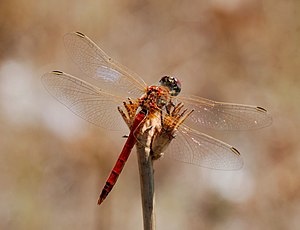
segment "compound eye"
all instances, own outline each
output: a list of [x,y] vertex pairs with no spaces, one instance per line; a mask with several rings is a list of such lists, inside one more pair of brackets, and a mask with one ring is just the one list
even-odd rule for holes
[[161,85],[169,88],[170,92],[170,93],[172,96],[176,96],[180,93],[181,89],[181,84],[179,80],[177,78],[169,76],[165,76],[159,81],[160,85]]

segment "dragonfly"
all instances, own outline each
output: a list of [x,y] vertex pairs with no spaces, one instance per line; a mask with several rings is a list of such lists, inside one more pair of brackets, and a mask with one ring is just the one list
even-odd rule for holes
[[[87,36],[80,32],[74,32],[64,35],[64,43],[68,54],[82,71],[92,81],[87,81],[82,77],[76,77],[58,70],[47,73],[42,76],[42,81],[48,92],[73,112],[87,121],[100,127],[112,130],[118,130],[126,124],[131,129],[120,155],[107,180],[98,200],[98,204],[102,203],[114,186],[135,144],[139,141],[138,137],[144,123],[152,119],[158,119],[161,125],[156,134],[152,139],[151,150],[154,159],[158,159],[163,155],[184,162],[212,169],[227,170],[238,170],[244,165],[240,152],[232,146],[201,132],[202,128],[207,128],[219,130],[246,130],[257,129],[269,126],[272,122],[272,117],[264,107],[229,103],[219,102],[192,95],[179,95],[181,88],[181,83],[176,77],[166,76],[162,77],[157,85],[148,86],[140,76],[114,60],[109,56]],[[125,109],[120,108],[122,104]]]

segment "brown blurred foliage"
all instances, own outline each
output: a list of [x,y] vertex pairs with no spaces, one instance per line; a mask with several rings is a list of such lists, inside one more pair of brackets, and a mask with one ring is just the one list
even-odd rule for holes
[[142,221],[137,164],[135,154],[131,156],[117,185],[102,206],[96,206],[98,195],[125,140],[120,137],[125,133],[117,133],[99,129],[83,122],[46,93],[39,80],[42,74],[53,69],[58,69],[75,74],[81,74],[77,67],[69,60],[64,50],[62,38],[66,32],[81,31],[90,37],[113,57],[139,74],[149,83],[154,83],[164,74],[174,74],[180,78],[185,92],[217,100],[259,105],[267,108],[274,116],[273,126],[259,131],[223,133],[204,131],[238,147],[244,156],[245,166],[242,170],[234,172],[213,171],[162,159],[156,163],[157,229],[298,229],[300,224],[300,144],[299,140],[300,102],[299,84],[300,64],[300,1],[260,0],[164,1],[139,1],[135,0],[115,1],[64,1],[2,0],[0,4],[0,188],[0,229],[142,229]]

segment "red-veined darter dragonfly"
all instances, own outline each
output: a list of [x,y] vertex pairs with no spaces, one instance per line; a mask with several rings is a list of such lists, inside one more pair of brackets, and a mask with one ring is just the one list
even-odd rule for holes
[[[240,169],[244,164],[237,149],[221,141],[207,135],[197,130],[204,127],[221,130],[241,130],[262,128],[271,124],[272,119],[269,113],[262,107],[228,103],[218,102],[195,96],[178,96],[182,86],[176,77],[164,76],[157,85],[149,86],[136,74],[112,59],[90,39],[80,32],[65,34],[64,41],[68,54],[86,75],[95,80],[94,84],[89,83],[84,80],[60,71],[53,71],[42,76],[42,81],[49,92],[78,116],[98,126],[109,129],[116,130],[125,123],[130,127],[130,133],[119,157],[101,193],[98,204],[102,203],[116,182],[131,151],[136,142],[138,129],[145,120],[154,116],[161,117],[161,128],[155,138],[159,139],[159,135],[167,137],[168,148],[151,145],[154,159],[159,158],[163,150],[165,155],[174,159],[208,168],[226,170]],[[125,108],[125,113],[119,106],[123,104]],[[126,98],[130,98],[127,102],[123,102]]]

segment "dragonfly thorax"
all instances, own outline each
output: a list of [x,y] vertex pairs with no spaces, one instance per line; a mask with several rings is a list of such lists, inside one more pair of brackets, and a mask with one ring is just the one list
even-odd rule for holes
[[145,95],[141,98],[140,99],[140,103],[141,107],[147,110],[154,109],[160,109],[168,103],[169,99],[169,95],[170,95],[169,91],[166,87],[158,86],[151,86],[147,88],[147,91]]

